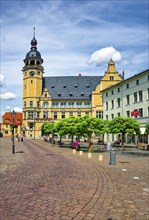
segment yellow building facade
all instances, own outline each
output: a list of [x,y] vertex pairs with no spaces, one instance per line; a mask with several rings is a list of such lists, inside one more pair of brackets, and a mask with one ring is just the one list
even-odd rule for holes
[[45,122],[51,121],[55,122],[63,118],[73,116],[83,116],[87,115],[99,118],[103,118],[102,96],[100,92],[102,90],[121,81],[122,81],[122,76],[118,74],[115,68],[115,64],[112,59],[109,61],[107,70],[103,76],[83,76],[80,74],[77,76],[62,76],[56,77],[52,76],[46,77],[43,76],[44,73],[43,60],[40,53],[37,49],[37,42],[35,38],[35,32],[33,38],[31,42],[31,47],[30,51],[26,55],[24,60],[23,75],[23,126],[26,136],[36,138],[43,136],[42,127]]

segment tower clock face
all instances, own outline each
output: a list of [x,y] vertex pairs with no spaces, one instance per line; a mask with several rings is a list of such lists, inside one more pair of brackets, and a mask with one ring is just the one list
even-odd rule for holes
[[35,74],[35,72],[34,71],[30,71],[29,74],[30,76],[34,76]]

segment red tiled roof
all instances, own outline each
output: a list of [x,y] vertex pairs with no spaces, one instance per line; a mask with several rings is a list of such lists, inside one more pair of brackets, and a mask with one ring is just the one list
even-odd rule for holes
[[[5,124],[9,124],[13,123],[13,120],[11,112],[5,112],[3,116],[2,117],[2,123]],[[16,123],[20,125],[22,124],[22,113],[18,112],[16,112],[14,119],[14,123]]]

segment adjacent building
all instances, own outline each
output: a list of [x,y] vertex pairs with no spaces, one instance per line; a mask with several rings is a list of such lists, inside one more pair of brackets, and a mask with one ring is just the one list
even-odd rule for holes
[[2,132],[4,136],[11,136],[12,134],[12,130],[11,125],[14,123],[16,126],[15,130],[14,128],[14,133],[17,134],[23,133],[22,128],[22,113],[16,112],[14,118],[12,117],[12,113],[10,112],[5,112],[5,113],[2,117],[1,132]]
[[[103,97],[103,111],[104,119],[106,119],[110,120],[118,116],[132,117],[139,121],[141,129],[141,134],[139,137],[139,142],[142,142],[149,143],[149,137],[145,132],[145,125],[149,120],[149,70],[146,70],[127,79],[120,82],[115,85],[108,87],[102,91]],[[132,143],[134,143],[138,141],[136,136],[135,135],[131,136],[127,135],[126,138],[126,143],[134,142]],[[113,141],[119,139],[118,135],[105,135],[107,141]]]
[[30,51],[26,55],[24,60],[23,75],[23,123],[24,131],[26,131],[26,136],[31,137],[39,137],[43,135],[42,129],[43,123],[51,121],[56,122],[56,121],[66,117],[73,116],[83,116],[87,115],[99,118],[103,118],[103,111],[102,96],[100,91],[110,86],[118,83],[122,81],[122,76],[116,71],[115,67],[115,63],[111,60],[109,61],[107,71],[101,76],[83,76],[80,74],[77,76],[61,76],[57,77],[55,76],[43,77],[44,73],[43,60],[40,53],[37,49],[37,41],[35,38],[35,31],[33,37],[31,41],[31,47]]

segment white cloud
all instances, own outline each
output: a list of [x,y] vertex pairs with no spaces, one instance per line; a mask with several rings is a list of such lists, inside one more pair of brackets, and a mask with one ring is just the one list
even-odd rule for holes
[[113,61],[120,61],[122,57],[119,51],[118,51],[112,46],[104,48],[103,48],[99,50],[94,52],[90,57],[89,61],[88,62],[89,64],[94,63],[98,65],[100,65],[106,62],[106,63],[109,62],[110,59],[113,59]]
[[4,84],[4,82],[5,76],[3,74],[0,74],[0,86],[1,88]]
[[11,100],[11,99],[15,99],[16,97],[16,95],[15,94],[10,92],[7,92],[3,94],[0,94],[0,99]]
[[10,106],[6,106],[6,109],[9,110],[12,108]]

